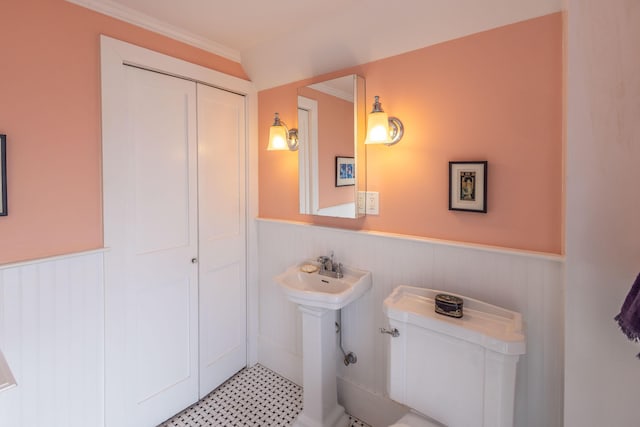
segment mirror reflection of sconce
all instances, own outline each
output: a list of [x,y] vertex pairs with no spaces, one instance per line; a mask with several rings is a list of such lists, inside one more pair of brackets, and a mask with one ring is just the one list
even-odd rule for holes
[[280,120],[278,113],[276,111],[273,125],[270,127],[269,140],[267,150],[273,151],[278,150],[283,150],[298,151],[298,131],[295,127],[289,130],[284,122]]
[[372,112],[369,113],[367,121],[367,131],[366,144],[383,144],[390,146],[399,142],[403,138],[404,128],[402,122],[397,117],[389,117],[383,109],[379,100],[379,96],[375,96]]

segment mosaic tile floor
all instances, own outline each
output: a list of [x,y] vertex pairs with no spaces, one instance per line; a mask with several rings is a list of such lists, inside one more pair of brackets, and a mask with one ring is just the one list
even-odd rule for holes
[[[219,427],[246,426],[264,427],[269,426],[290,426],[302,408],[302,388],[261,365],[244,369],[201,400],[160,425],[159,427],[186,427],[215,426]],[[350,417],[351,427],[370,427],[356,418]]]

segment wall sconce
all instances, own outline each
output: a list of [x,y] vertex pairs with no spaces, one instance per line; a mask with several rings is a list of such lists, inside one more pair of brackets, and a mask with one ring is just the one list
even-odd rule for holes
[[298,131],[295,127],[289,130],[284,122],[280,120],[278,113],[276,111],[273,125],[270,127],[269,140],[267,150],[273,151],[276,150],[284,150],[297,151],[299,143],[298,138]]
[[403,138],[404,128],[402,123],[397,117],[390,117],[383,110],[379,101],[379,96],[375,96],[372,112],[369,113],[367,123],[367,136],[365,142],[367,144],[383,144],[390,146],[399,142]]

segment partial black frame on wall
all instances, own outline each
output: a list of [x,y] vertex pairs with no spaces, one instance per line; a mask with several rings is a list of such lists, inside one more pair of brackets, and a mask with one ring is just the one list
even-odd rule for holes
[[7,193],[6,152],[6,135],[0,135],[0,216],[5,216],[8,214],[7,205]]
[[[453,161],[449,163],[449,210],[487,213],[487,203],[488,161]],[[468,173],[473,180],[473,193],[472,200],[463,198],[461,193],[463,192],[462,180],[459,175],[463,173]]]

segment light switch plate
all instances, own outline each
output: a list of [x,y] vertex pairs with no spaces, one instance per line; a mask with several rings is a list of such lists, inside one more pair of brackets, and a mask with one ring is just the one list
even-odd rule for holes
[[379,192],[366,191],[366,214],[371,215],[379,215]]
[[358,191],[358,197],[357,202],[358,214],[365,214],[366,212],[365,208],[366,198],[366,192],[362,191]]

